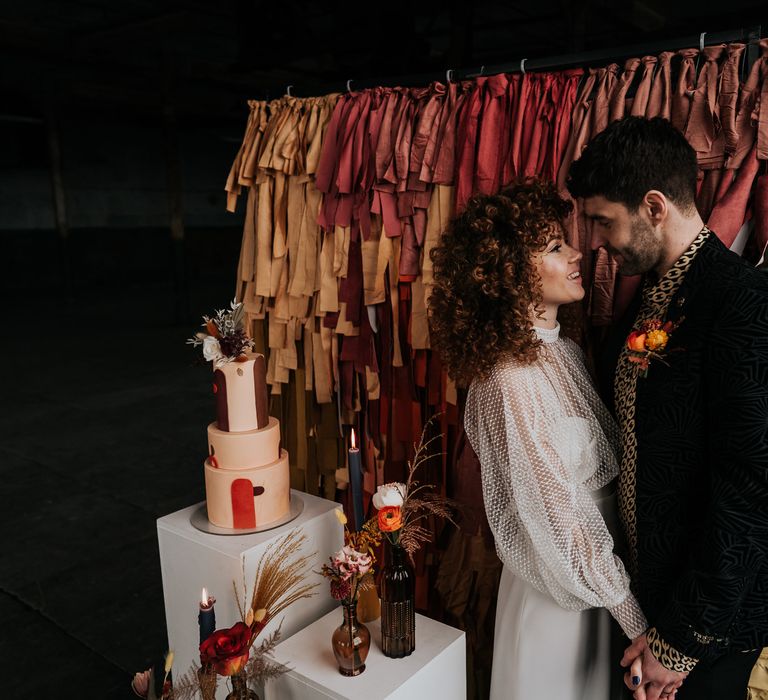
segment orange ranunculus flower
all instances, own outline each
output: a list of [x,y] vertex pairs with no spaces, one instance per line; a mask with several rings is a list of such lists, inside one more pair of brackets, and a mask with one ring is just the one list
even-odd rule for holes
[[641,333],[637,331],[633,331],[627,338],[627,345],[629,349],[639,352],[645,351],[645,343],[647,335],[646,333]]
[[668,333],[662,329],[663,330],[653,330],[647,334],[646,344],[651,351],[657,351],[666,347],[668,340]]
[[212,664],[219,675],[229,676],[237,674],[244,668],[249,656],[249,643],[252,635],[249,627],[244,622],[238,622],[233,627],[223,630],[217,630],[200,645],[200,660],[202,666]]
[[402,527],[401,508],[397,506],[384,506],[378,512],[378,523],[379,529],[383,532],[393,532],[400,529]]

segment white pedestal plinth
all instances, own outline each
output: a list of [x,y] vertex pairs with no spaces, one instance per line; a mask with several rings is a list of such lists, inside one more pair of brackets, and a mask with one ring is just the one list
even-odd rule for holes
[[361,700],[417,700],[421,698],[439,698],[443,700],[466,700],[466,678],[465,637],[464,632],[416,614],[416,649],[410,656],[400,659],[391,659],[384,656],[381,650],[380,620],[365,623],[371,633],[371,646],[366,662],[366,670],[357,677],[345,677],[340,674],[331,647],[331,634],[343,621],[343,609],[337,608],[279,645],[273,657],[293,670],[266,684],[264,700]]
[[[215,597],[216,629],[229,628],[240,619],[233,586],[234,581],[241,599],[244,573],[249,597],[252,592],[257,565],[268,545],[294,529],[301,529],[307,537],[301,555],[315,553],[306,581],[319,583],[314,596],[296,602],[268,624],[260,638],[274,630],[282,622],[281,636],[284,640],[324,615],[338,604],[330,596],[328,581],[315,572],[343,545],[343,531],[333,511],[340,506],[336,503],[293,490],[292,496],[304,500],[304,511],[290,523],[266,532],[244,535],[215,535],[202,532],[190,525],[190,517],[199,504],[160,518],[157,523],[169,648],[174,650],[174,676],[178,677],[185,673],[194,662],[199,664],[199,628],[197,619],[202,587]],[[219,678],[217,700],[227,695],[225,678]]]

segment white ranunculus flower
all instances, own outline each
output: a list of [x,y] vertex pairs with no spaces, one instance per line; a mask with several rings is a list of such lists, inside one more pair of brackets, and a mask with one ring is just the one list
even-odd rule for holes
[[211,361],[215,361],[223,358],[223,356],[218,339],[212,336],[207,336],[203,341],[203,354],[206,360]]
[[395,506],[400,507],[403,505],[406,488],[405,484],[397,482],[392,482],[378,487],[372,499],[374,507],[378,510],[386,506]]

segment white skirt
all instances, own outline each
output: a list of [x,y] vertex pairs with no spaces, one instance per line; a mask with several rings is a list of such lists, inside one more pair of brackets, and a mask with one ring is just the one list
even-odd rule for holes
[[[604,607],[575,611],[563,609],[550,596],[539,591],[503,566],[499,589],[496,614],[491,689],[491,700],[612,700],[625,697],[620,680],[611,670],[618,671],[619,655],[612,651],[610,614]],[[617,526],[615,493],[614,486],[610,485],[593,494],[609,529],[615,535]]]
[[576,612],[563,609],[550,597],[540,592],[504,567],[501,576],[496,615],[491,690],[491,700],[608,700],[610,696],[610,615],[604,608]]

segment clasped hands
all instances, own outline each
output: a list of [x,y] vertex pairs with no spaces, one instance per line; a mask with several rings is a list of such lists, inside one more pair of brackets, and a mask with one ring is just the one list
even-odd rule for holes
[[677,690],[682,684],[687,674],[669,670],[662,665],[651,652],[647,644],[646,634],[642,634],[635,638],[632,643],[625,651],[621,661],[621,666],[629,668],[624,677],[625,683],[629,689],[633,691],[635,700],[671,700],[676,697]]

